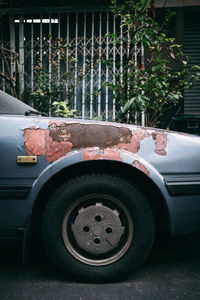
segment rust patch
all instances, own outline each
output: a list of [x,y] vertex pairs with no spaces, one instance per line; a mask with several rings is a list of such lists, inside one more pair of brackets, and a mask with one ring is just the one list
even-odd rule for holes
[[152,133],[152,137],[155,142],[155,149],[156,153],[162,156],[165,156],[166,155],[166,151],[165,151],[167,144],[167,134],[161,133]]
[[54,161],[56,160],[66,153],[72,150],[72,144],[69,142],[55,142],[49,134],[49,130],[47,129],[27,128],[28,129],[24,129],[24,143],[25,149],[28,155],[35,155],[37,156],[42,155],[46,156],[47,163],[48,162]]
[[115,150],[122,149],[133,153],[137,153],[140,149],[142,140],[151,136],[155,144],[155,152],[159,155],[163,156],[166,155],[167,137],[167,133],[158,130],[153,131],[143,128],[139,128],[133,129],[126,126],[115,126],[111,124],[104,124],[78,123],[77,122],[50,121],[48,129],[44,129],[35,127],[31,127],[24,129],[24,143],[25,149],[28,155],[45,156],[48,162],[54,161],[71,151],[76,149],[77,150],[96,147],[103,151],[102,153],[96,151],[85,153],[84,160],[93,159],[106,159],[121,160],[119,153]]
[[167,138],[167,134],[157,131],[149,133],[147,129],[139,128],[135,130],[130,131],[130,129],[126,127],[116,127],[112,125],[86,124],[72,123],[68,124],[60,121],[55,123],[51,122],[49,125],[50,135],[54,141],[59,142],[71,142],[74,149],[77,149],[89,147],[93,147],[97,146],[101,149],[110,148],[117,148],[126,150],[133,153],[136,153],[140,150],[141,142],[144,139],[151,136],[155,142],[155,152],[159,155],[166,155]]
[[104,150],[91,150],[83,151],[83,160],[102,160],[100,159],[107,160],[113,160],[122,161],[122,157],[121,159],[119,151],[113,151],[113,149],[106,149]]
[[60,124],[54,123],[49,124],[50,135],[54,141],[59,142],[71,142],[74,148],[81,148],[98,146],[103,149],[116,145],[120,143],[130,143],[132,135],[130,130],[125,127],[116,127],[111,125],[107,126],[95,124],[83,124],[75,123],[69,124],[64,122]]
[[148,137],[149,137],[149,133],[147,131],[140,128],[139,128],[136,130],[132,131],[132,136],[131,140],[129,144],[122,143],[118,144],[118,147],[125,150],[129,151],[133,153],[137,153],[138,152],[140,148],[140,144],[142,140]]
[[140,161],[136,160],[135,160],[130,164],[140,170],[148,176],[150,176],[150,173],[146,166],[143,165]]

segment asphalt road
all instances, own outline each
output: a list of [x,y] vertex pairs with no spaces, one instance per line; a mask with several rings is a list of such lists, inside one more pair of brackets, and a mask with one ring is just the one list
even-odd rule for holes
[[47,259],[42,254],[39,258],[34,251],[31,252],[25,266],[20,265],[19,260],[19,255],[14,246],[9,245],[0,245],[0,300],[61,300],[70,299],[85,300],[89,299],[111,300],[120,299],[124,300],[131,299],[160,300],[189,299],[193,300],[200,299],[200,232],[194,234],[166,240],[156,245],[153,250],[146,264],[138,271],[125,280],[117,283],[99,284],[95,284],[74,282],[67,280],[57,273],[51,266]]

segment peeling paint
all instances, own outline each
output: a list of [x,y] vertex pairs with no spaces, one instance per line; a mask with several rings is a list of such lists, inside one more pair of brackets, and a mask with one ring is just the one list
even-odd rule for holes
[[113,151],[113,149],[108,149],[102,150],[96,151],[98,150],[88,150],[87,148],[87,151],[83,151],[83,160],[102,160],[100,159],[107,160],[113,160],[122,161],[122,159],[119,151]]
[[49,134],[49,130],[48,129],[28,128],[24,130],[24,144],[26,151],[28,155],[35,155],[37,156],[42,155],[46,157],[47,162],[51,162],[56,160],[66,153],[72,150],[72,144],[69,142],[57,142],[53,141],[53,140]]
[[[47,129],[35,127],[31,127],[23,129],[24,133],[24,143],[25,149],[28,155],[42,155],[46,157],[47,162],[51,162],[56,160],[71,151],[77,149],[83,149],[97,147],[103,151],[99,152],[88,151],[88,153],[84,152],[84,160],[91,159],[106,159],[121,160],[120,156],[111,150],[117,150],[121,149],[126,150],[132,153],[137,153],[141,147],[141,141],[151,136],[155,144],[155,152],[161,156],[166,156],[167,138],[167,133],[158,130],[150,130],[146,128],[136,127],[126,125],[102,123],[88,123],[83,121],[79,122],[75,121],[71,122],[57,121],[49,121]],[[141,165],[137,164],[138,168],[142,169]]]
[[[106,159],[110,160],[114,160],[126,162],[123,158],[120,152],[120,150],[108,149],[103,150],[89,149],[85,149],[83,152],[83,160],[99,160],[103,159],[106,160]],[[144,173],[148,176],[150,176],[150,172],[146,166],[140,161],[139,160],[132,157],[132,159],[130,165],[134,166],[135,167]]]
[[122,143],[118,144],[118,147],[122,149],[124,149],[133,153],[137,153],[140,149],[140,144],[142,140],[148,137],[149,137],[149,135],[147,131],[143,129],[139,128],[136,130],[132,131],[132,137],[130,143]]
[[59,142],[71,142],[74,148],[81,148],[98,146],[103,149],[110,147],[119,143],[130,143],[131,139],[131,132],[128,128],[111,126],[104,126],[97,124],[80,124],[78,123],[70,124],[64,123],[58,124],[52,123],[49,125],[50,135],[54,141]]
[[141,145],[141,141],[151,136],[155,143],[155,152],[159,155],[164,156],[162,155],[166,155],[167,139],[167,134],[165,133],[161,133],[161,132],[146,130],[148,129],[136,128],[138,129],[132,131],[132,137],[130,143],[126,144],[122,143],[118,144],[118,147],[122,149],[124,149],[133,153],[137,153],[140,149]]
[[167,144],[167,135],[163,133],[158,133],[157,135],[154,131],[154,133],[152,133],[152,137],[155,142],[155,145],[156,153],[160,155],[166,155],[166,149],[165,151]]
[[135,160],[130,164],[135,167],[144,173],[148,176],[150,176],[150,173],[146,166],[144,166],[139,160]]

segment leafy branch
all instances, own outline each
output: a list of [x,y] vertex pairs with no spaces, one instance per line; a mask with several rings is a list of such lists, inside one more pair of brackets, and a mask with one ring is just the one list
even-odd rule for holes
[[[168,10],[161,26],[155,18],[155,9],[153,5],[154,0],[126,0],[121,4],[118,5],[116,0],[113,0],[111,8],[116,17],[120,18],[124,34],[122,35],[130,38],[123,38],[119,35],[111,32],[109,36],[112,42],[116,45],[122,43],[129,54],[123,61],[123,71],[115,75],[115,84],[107,82],[104,84],[111,88],[121,107],[120,113],[118,115],[119,120],[133,123],[137,123],[142,112],[145,112],[146,125],[155,127],[158,123],[161,116],[171,107],[178,105],[183,98],[183,93],[184,89],[192,87],[200,78],[199,66],[195,66],[197,72],[194,73],[188,66],[188,58],[184,56],[181,45],[177,44],[174,38],[168,36],[165,30],[175,13]],[[179,65],[179,69],[174,68],[174,64]],[[107,66],[111,66],[113,62],[107,63]]]

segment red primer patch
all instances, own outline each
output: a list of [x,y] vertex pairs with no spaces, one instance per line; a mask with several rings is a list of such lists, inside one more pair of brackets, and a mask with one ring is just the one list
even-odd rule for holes
[[130,143],[119,143],[118,146],[121,150],[122,149],[129,151],[133,153],[137,153],[140,149],[140,144],[142,140],[148,137],[149,137],[149,133],[147,131],[140,128],[139,128],[136,130],[132,131],[132,137]]
[[102,160],[100,159],[107,160],[113,160],[122,161],[122,157],[121,159],[119,151],[114,151],[111,149],[106,149],[102,151],[100,150],[91,150],[83,151],[83,160]]
[[166,154],[166,149],[165,151],[167,144],[167,135],[163,133],[160,133],[156,134],[152,134],[152,136],[155,142],[155,147],[156,153],[162,156],[165,156]]
[[48,163],[56,160],[62,156],[66,153],[72,150],[72,143],[68,142],[56,142],[50,137],[48,129],[26,128],[28,129],[24,129],[24,146],[26,151],[28,155],[34,155],[38,156],[41,155],[45,156]]

